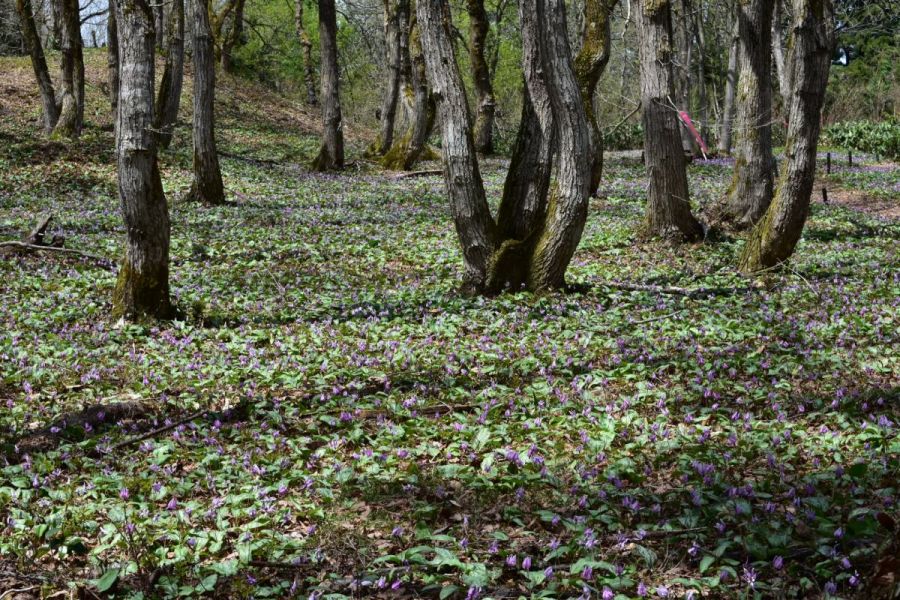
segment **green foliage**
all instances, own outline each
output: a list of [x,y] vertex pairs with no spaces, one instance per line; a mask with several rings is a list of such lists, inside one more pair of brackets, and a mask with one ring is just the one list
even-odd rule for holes
[[639,123],[625,123],[611,131],[604,133],[604,149],[610,151],[639,149],[643,147],[643,126]]
[[828,126],[825,130],[825,142],[829,145],[846,149],[864,152],[891,159],[900,159],[900,121],[893,120],[878,122],[862,121],[838,123]]

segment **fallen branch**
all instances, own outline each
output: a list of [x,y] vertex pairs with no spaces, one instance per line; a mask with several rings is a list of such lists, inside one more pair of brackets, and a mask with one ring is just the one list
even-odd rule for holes
[[0,247],[8,247],[31,251],[42,251],[55,252],[75,255],[80,256],[104,263],[108,263],[107,266],[114,266],[115,262],[110,258],[74,249],[52,246],[34,244],[18,241],[6,241],[0,243]]
[[171,430],[204,416],[210,412],[209,410],[203,410],[191,414],[183,418],[162,427],[154,429],[140,435],[118,443],[111,446],[104,454],[108,454],[126,447],[132,446],[160,434]]
[[663,294],[677,295],[692,298],[701,298],[711,296],[722,296],[748,292],[757,290],[752,287],[736,287],[702,288],[692,289],[680,287],[672,287],[622,282],[598,281],[595,284],[599,286],[627,291],[636,291]]
[[432,170],[425,170],[415,171],[403,173],[397,175],[392,179],[398,180],[417,177],[443,175],[443,169],[434,169]]

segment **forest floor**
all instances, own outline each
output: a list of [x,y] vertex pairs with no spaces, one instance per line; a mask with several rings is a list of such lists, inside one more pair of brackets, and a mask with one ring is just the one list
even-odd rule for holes
[[[80,142],[58,143],[43,139],[26,59],[0,59],[0,240],[17,239],[47,212],[64,244],[111,260],[50,253],[0,256],[0,598],[310,597],[680,597],[739,598],[887,597],[900,578],[897,543],[900,493],[900,221],[900,167],[866,162],[821,176],[835,201],[815,204],[796,255],[787,268],[748,281],[734,271],[741,238],[720,234],[700,245],[673,247],[637,239],[647,182],[643,168],[631,158],[611,157],[568,277],[575,291],[537,296],[525,293],[478,299],[457,293],[462,264],[440,177],[397,179],[358,162],[341,174],[310,174],[304,166],[317,150],[313,112],[223,77],[218,136],[230,205],[210,208],[181,201],[190,184],[190,130],[182,126],[160,163],[172,214],[172,290],[184,319],[150,326],[111,322],[110,298],[125,235],[116,195],[110,118],[102,91],[103,55],[89,53],[88,124]],[[693,203],[703,213],[721,199],[732,169],[727,160],[710,160],[689,167]],[[485,180],[493,203],[499,198],[504,162],[486,161]],[[621,290],[613,281],[698,291],[689,295]],[[350,142],[356,157],[365,142],[361,134]]]

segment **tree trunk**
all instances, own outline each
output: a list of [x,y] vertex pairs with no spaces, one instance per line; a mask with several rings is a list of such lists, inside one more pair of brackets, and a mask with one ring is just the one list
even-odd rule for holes
[[17,0],[16,8],[21,24],[24,41],[28,49],[41,97],[43,112],[44,129],[47,134],[52,132],[59,117],[59,110],[56,103],[55,93],[41,42],[34,19],[33,9],[30,0]]
[[146,316],[153,318],[170,318],[173,312],[169,296],[169,216],[157,162],[155,136],[152,131],[154,96],[154,28],[152,11],[145,0],[119,0],[115,3],[116,17],[121,32],[120,49],[122,75],[116,133],[119,195],[127,233],[125,257],[120,270],[113,298],[113,316],[136,320]]
[[118,33],[115,9],[113,5],[114,0],[110,0],[110,5],[107,21],[107,73],[110,101],[114,119],[117,111],[120,81],[119,72],[119,54]]
[[206,204],[221,204],[225,203],[224,190],[215,141],[215,63],[213,38],[210,26],[208,12],[208,0],[194,0],[194,19],[195,29],[193,43],[194,81],[193,114],[193,168],[194,176],[189,198]]
[[470,28],[469,37],[469,55],[472,71],[477,105],[475,110],[474,139],[476,151],[482,154],[489,155],[493,153],[493,129],[495,109],[496,104],[492,85],[490,72],[485,57],[485,49],[489,28],[488,18],[484,5],[484,0],[466,0]]
[[395,124],[400,88],[401,50],[400,41],[400,24],[402,19],[408,20],[408,0],[383,0],[384,16],[384,30],[386,50],[386,59],[388,70],[387,84],[380,112],[380,132],[378,137],[369,148],[368,152],[369,156],[381,156],[393,145]]
[[225,72],[231,72],[234,70],[233,55],[233,50],[241,44],[241,40],[243,32],[245,0],[236,0],[234,12],[231,26],[226,35],[225,34],[222,41],[221,62],[222,67]]
[[772,135],[771,131],[772,109],[771,64],[772,49],[771,34],[772,28],[773,0],[747,0],[739,3],[740,50],[739,62],[740,66],[737,96],[737,136],[735,152],[736,163],[725,215],[735,228],[742,229],[753,226],[764,214],[772,199],[775,163],[772,151]]
[[428,137],[433,127],[435,112],[435,102],[430,91],[427,77],[425,60],[422,49],[420,32],[416,16],[412,14],[410,19],[408,44],[410,59],[410,86],[413,96],[413,102],[407,131],[385,154],[381,162],[385,168],[397,170],[410,170],[426,151]]
[[609,61],[611,40],[610,23],[610,16],[618,0],[585,0],[584,11],[584,27],[581,49],[575,59],[575,70],[581,95],[591,132],[591,154],[592,160],[590,190],[592,196],[596,194],[602,174],[603,160],[603,136],[598,124],[593,106],[593,100],[596,87]]
[[791,77],[791,70],[786,58],[786,43],[784,27],[784,0],[774,0],[773,25],[772,33],[773,45],[773,53],[782,104],[782,112],[787,120],[790,103]]
[[311,167],[318,172],[344,168],[344,148],[339,86],[339,75],[335,0],[318,0],[319,14],[319,27],[321,62],[321,87],[323,122],[323,138],[319,153]]
[[151,2],[150,4],[153,10],[155,26],[155,44],[157,51],[162,52],[164,48],[165,38],[165,7],[163,2]]
[[790,63],[793,73],[789,112],[792,118],[789,123],[784,163],[781,170],[776,197],[763,218],[751,233],[739,261],[739,270],[749,273],[777,266],[791,256],[801,236],[808,212],[814,182],[817,146],[820,131],[821,113],[828,78],[833,41],[833,9],[831,0],[796,0]]
[[484,291],[490,260],[497,246],[498,235],[486,198],[475,151],[470,115],[465,91],[456,60],[451,34],[452,25],[448,0],[418,0],[416,8],[417,18],[429,77],[439,104],[445,184],[449,196],[451,212],[461,247],[464,266],[463,285],[471,291]]
[[725,94],[718,148],[719,152],[725,154],[730,154],[732,149],[732,127],[734,116],[735,95],[738,73],[738,59],[740,39],[738,8],[738,0],[733,0],[733,24],[726,79]]
[[703,237],[702,227],[691,214],[684,152],[680,139],[677,115],[670,105],[669,99],[673,93],[674,76],[672,63],[673,51],[671,7],[668,0],[641,0],[641,26],[640,53],[645,161],[650,179],[647,209],[647,226],[650,234],[674,241],[695,241]]
[[692,20],[693,34],[697,49],[697,77],[698,107],[699,131],[701,139],[705,141],[709,140],[709,133],[708,102],[706,80],[707,76],[706,43],[703,22],[703,6],[701,2]]
[[60,115],[53,133],[55,137],[75,138],[79,136],[83,127],[84,105],[84,66],[80,28],[79,7],[79,0],[59,0],[61,7],[61,21],[60,32],[62,87]]
[[[690,20],[691,6],[690,0],[680,0],[681,8],[678,21],[682,25],[678,28],[670,27],[670,37],[674,46],[676,42],[676,33],[680,33],[680,55],[678,63],[673,63],[674,89],[679,94],[679,108],[692,115],[692,105],[693,74],[691,67],[693,60],[693,49]],[[686,126],[682,126],[679,121],[679,132],[682,142],[683,151],[692,155],[696,152],[696,142]],[[674,12],[674,8],[670,5],[670,12]]]
[[304,79],[306,87],[307,97],[307,103],[312,106],[317,105],[317,97],[315,83],[315,71],[312,58],[312,43],[306,30],[303,21],[303,4],[304,0],[295,0],[295,26],[299,41],[302,49],[304,69]]
[[164,149],[169,147],[177,121],[182,89],[184,66],[184,0],[173,0],[172,11],[170,15],[166,58],[155,111],[154,126],[158,136],[158,145]]

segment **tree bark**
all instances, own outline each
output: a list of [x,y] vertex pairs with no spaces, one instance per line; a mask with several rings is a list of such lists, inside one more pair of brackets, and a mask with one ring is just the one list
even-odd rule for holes
[[484,0],[466,0],[470,28],[469,35],[469,56],[472,69],[477,106],[475,111],[474,138],[476,151],[485,155],[493,154],[493,131],[495,108],[496,104],[492,85],[490,72],[485,57],[485,47],[490,27],[484,5]]
[[47,135],[52,132],[59,117],[59,110],[57,106],[54,88],[39,35],[36,27],[32,5],[30,0],[17,0],[16,9],[21,23],[23,38],[28,50],[40,93],[42,103],[44,128]]
[[155,136],[152,131],[154,95],[154,22],[152,10],[145,0],[116,0],[115,5],[117,23],[121,32],[120,44],[121,70],[122,74],[116,132],[119,195],[127,233],[125,257],[119,272],[113,299],[113,315],[131,320],[144,318],[170,318],[173,312],[169,296],[169,216],[157,162]]
[[110,0],[109,10],[107,20],[107,80],[109,91],[111,108],[113,113],[114,119],[117,111],[120,80],[119,73],[119,55],[118,32],[116,16],[116,12],[113,4],[114,0]]
[[718,151],[724,154],[730,154],[732,149],[732,128],[735,110],[735,95],[738,73],[738,61],[740,38],[738,7],[738,0],[733,0],[733,24],[726,79],[724,105],[722,113],[722,120],[719,138]]
[[416,8],[417,17],[428,75],[439,105],[445,185],[449,196],[451,212],[461,247],[464,266],[463,284],[467,290],[483,292],[487,277],[490,259],[497,246],[498,236],[486,198],[475,151],[470,114],[465,91],[456,61],[451,34],[452,25],[448,0],[418,0]]
[[312,43],[306,30],[303,21],[303,4],[304,0],[295,0],[295,27],[302,50],[303,55],[304,73],[304,79],[306,87],[307,97],[307,103],[314,107],[317,103],[317,97],[315,83],[315,71],[312,58]]
[[236,0],[231,26],[222,39],[221,62],[222,67],[225,72],[233,72],[234,68],[233,55],[234,48],[240,46],[243,32],[245,0]]
[[385,168],[399,170],[411,170],[426,151],[428,137],[433,127],[435,112],[435,102],[430,91],[421,42],[421,36],[416,16],[412,14],[410,20],[408,42],[410,61],[410,86],[413,96],[413,102],[407,131],[400,139],[396,141],[383,157],[381,163]]
[[84,69],[78,0],[59,0],[61,19],[60,33],[62,86],[60,114],[53,133],[54,137],[77,138],[80,134],[83,126],[84,106]]
[[773,41],[773,52],[780,95],[782,100],[782,111],[787,121],[790,104],[791,76],[791,70],[786,57],[784,22],[785,18],[784,9],[784,0],[774,0],[773,25],[772,35]]
[[408,19],[408,0],[383,0],[384,20],[383,28],[385,37],[387,72],[387,83],[380,113],[380,132],[378,137],[369,148],[368,155],[373,156],[381,156],[393,145],[395,124],[400,88],[401,50],[400,41],[400,24],[402,19]]
[[163,2],[150,2],[154,14],[155,30],[155,44],[157,51],[162,52],[164,48],[165,38],[165,15]]
[[[677,16],[681,26],[677,28],[670,27],[670,37],[674,46],[676,42],[676,34],[680,33],[680,56],[678,63],[674,63],[673,77],[674,89],[678,93],[680,109],[692,115],[692,105],[693,73],[691,67],[693,60],[692,28],[690,24],[691,0],[680,0],[681,9]],[[690,131],[679,123],[679,131],[684,152],[695,155],[697,145]],[[674,6],[670,6],[670,12],[675,12]]]
[[195,28],[193,42],[194,80],[193,115],[193,171],[194,175],[189,199],[207,204],[221,204],[225,202],[224,190],[215,141],[215,62],[213,38],[209,21],[208,4],[209,0],[194,0],[194,24]]
[[575,59],[575,70],[591,133],[591,154],[592,160],[590,190],[592,195],[596,194],[602,174],[603,160],[603,136],[598,124],[593,106],[593,100],[596,87],[609,61],[611,41],[610,16],[619,0],[585,0],[584,9],[584,29],[581,48]]
[[761,218],[770,204],[773,192],[775,164],[772,149],[772,87],[771,83],[772,47],[771,33],[774,0],[746,0],[739,3],[740,50],[739,55],[740,66],[737,97],[737,136],[735,152],[736,163],[725,214],[726,218],[737,229],[750,228]]
[[184,62],[184,0],[173,0],[172,11],[170,15],[166,58],[155,111],[154,126],[158,136],[158,145],[165,150],[171,143],[178,116],[183,82]]
[[640,52],[645,161],[650,179],[646,217],[649,234],[673,241],[695,241],[703,237],[702,227],[691,213],[685,160],[679,133],[679,123],[669,99],[673,93],[674,76],[672,63],[673,51],[671,6],[668,0],[641,0],[641,29]]
[[763,218],[751,233],[739,261],[739,270],[749,273],[777,266],[785,261],[792,255],[801,236],[808,212],[814,182],[817,146],[820,129],[822,108],[827,84],[833,46],[834,16],[831,0],[796,0],[790,63],[793,72],[789,112],[792,118],[789,123],[784,161],[779,178],[777,194]]
[[344,168],[344,143],[339,88],[339,75],[335,0],[318,0],[319,14],[319,28],[321,63],[321,89],[323,120],[322,144],[319,153],[312,166],[315,171],[325,171]]

